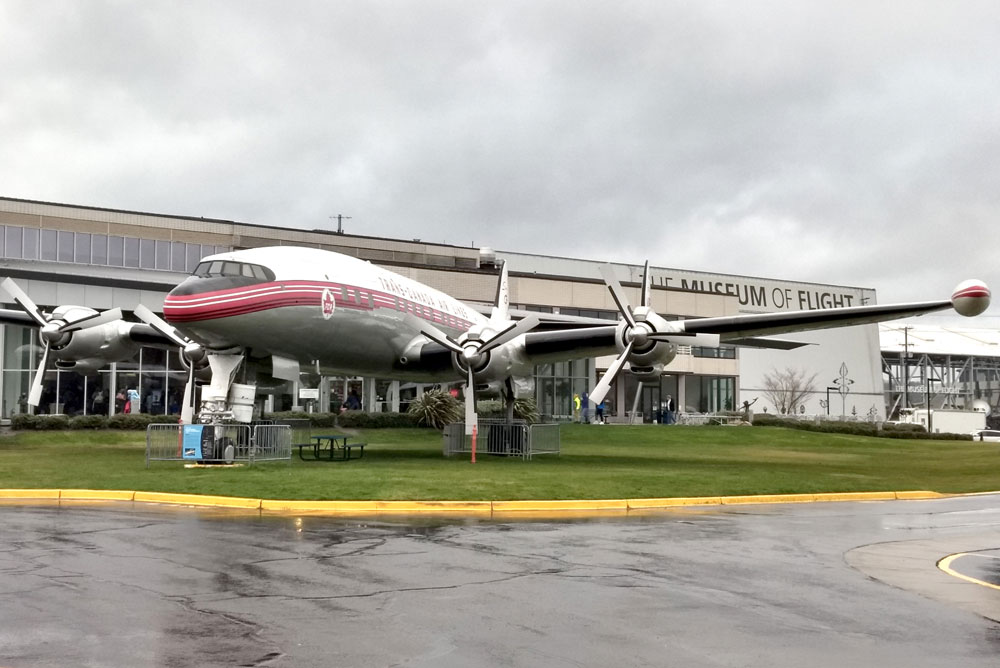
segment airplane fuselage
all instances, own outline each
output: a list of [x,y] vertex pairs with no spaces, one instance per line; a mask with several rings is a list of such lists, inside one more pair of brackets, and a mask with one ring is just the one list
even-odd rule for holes
[[[354,375],[378,375],[399,367],[399,357],[410,345],[427,343],[413,324],[422,320],[455,337],[475,326],[486,326],[486,318],[463,303],[442,292],[357,258],[323,250],[288,246],[236,251],[205,257],[194,274],[170,292],[164,303],[164,318],[193,339],[209,342],[209,349],[222,350],[238,346],[252,356],[255,351],[290,358],[308,366],[318,360],[323,372]],[[443,368],[430,372],[424,368],[394,374],[417,380],[438,380],[456,376],[450,369]]]

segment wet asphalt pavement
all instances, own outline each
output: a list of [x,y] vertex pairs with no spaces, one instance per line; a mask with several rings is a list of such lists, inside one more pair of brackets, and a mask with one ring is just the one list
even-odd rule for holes
[[944,500],[721,507],[582,521],[347,520],[318,517],[261,517],[255,514],[113,503],[73,506],[0,505],[0,667],[53,666],[433,666],[437,667],[502,666],[764,666],[997,667],[1000,656],[1000,591],[954,578],[934,566],[948,554],[977,550],[994,557],[1000,544],[1000,496],[981,496]]

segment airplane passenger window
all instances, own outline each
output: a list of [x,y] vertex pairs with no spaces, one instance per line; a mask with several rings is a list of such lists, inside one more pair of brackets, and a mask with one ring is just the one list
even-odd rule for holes
[[235,262],[228,261],[223,263],[222,270],[222,275],[227,276],[241,276],[240,264]]
[[244,277],[254,278],[253,268],[252,265],[244,264],[241,272]]
[[256,265],[251,265],[254,276],[256,278],[263,281],[268,279],[267,275],[263,267]]

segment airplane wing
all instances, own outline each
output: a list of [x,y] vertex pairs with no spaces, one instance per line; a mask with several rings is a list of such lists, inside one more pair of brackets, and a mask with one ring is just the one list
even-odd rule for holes
[[618,353],[617,357],[591,392],[591,401],[600,402],[627,361],[633,370],[641,369],[643,373],[653,374],[673,359],[678,345],[714,347],[722,344],[789,349],[804,345],[796,342],[762,338],[770,335],[873,323],[920,315],[952,307],[961,315],[974,316],[983,312],[990,303],[990,291],[982,281],[972,280],[961,283],[948,300],[944,300],[729,316],[667,321],[649,308],[648,262],[644,274],[639,307],[630,306],[611,266],[601,267],[605,282],[623,318],[617,326],[529,333],[525,336],[525,354],[534,362]]
[[[159,347],[172,350],[176,348],[176,344],[150,326],[143,323],[123,321],[127,326],[127,338],[133,342],[140,345]],[[0,325],[13,325],[31,327],[40,327],[35,319],[25,311],[16,309],[0,309]]]
[[25,326],[34,327],[39,326],[34,318],[24,311],[15,309],[0,309],[0,324]]
[[736,316],[697,318],[678,321],[683,331],[693,333],[718,334],[723,343],[733,343],[748,338],[793,332],[866,324],[920,315],[949,308],[954,304],[951,300],[934,301],[826,309],[817,310],[740,315]]
[[[538,312],[512,308],[508,310],[510,319],[515,321],[534,316],[538,318],[538,324],[534,327],[534,331],[545,331],[559,329],[571,329],[597,327],[604,327],[615,322],[615,320],[600,318],[595,318],[557,313]],[[469,304],[473,309],[484,315],[489,316],[494,307],[475,304]]]

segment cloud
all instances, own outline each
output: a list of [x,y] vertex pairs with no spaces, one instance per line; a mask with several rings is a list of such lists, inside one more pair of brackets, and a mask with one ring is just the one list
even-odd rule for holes
[[1000,118],[1000,67],[993,55],[1000,31],[992,3],[757,3],[431,2],[421,4],[296,2],[132,3],[83,1],[58,3],[5,2],[0,8],[0,52],[7,74],[0,106],[0,179],[8,196],[309,228],[330,228],[330,215],[350,215],[347,231],[548,254],[652,263],[665,266],[877,288],[882,301],[936,298],[967,274],[993,280]]

